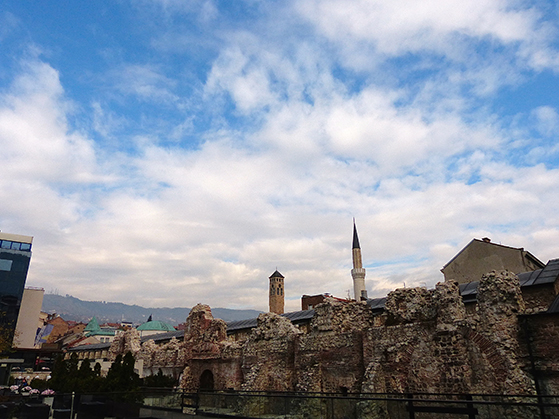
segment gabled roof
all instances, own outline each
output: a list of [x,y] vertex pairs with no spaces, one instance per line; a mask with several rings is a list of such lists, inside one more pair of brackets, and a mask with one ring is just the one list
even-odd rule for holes
[[445,264],[441,270],[442,271],[449,265],[473,243],[475,242],[484,243],[488,245],[496,246],[509,249],[517,250],[523,253],[527,259],[529,259],[534,263],[543,267],[544,263],[535,256],[523,248],[518,248],[495,243],[492,242],[488,239],[476,239],[474,238],[455,255],[450,261]]

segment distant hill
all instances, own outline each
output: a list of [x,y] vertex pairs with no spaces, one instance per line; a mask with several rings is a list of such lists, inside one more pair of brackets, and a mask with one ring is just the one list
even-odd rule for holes
[[[190,311],[190,308],[147,308],[136,305],[129,305],[121,303],[94,301],[84,301],[69,295],[64,296],[52,294],[45,294],[43,301],[42,310],[50,314],[56,313],[66,320],[87,322],[94,316],[101,322],[116,322],[127,321],[136,324],[140,324],[146,321],[151,314],[154,320],[160,320],[175,326],[185,321]],[[226,321],[244,320],[257,317],[261,312],[254,310],[237,310],[221,308],[212,308],[212,313],[215,318],[220,318]]]

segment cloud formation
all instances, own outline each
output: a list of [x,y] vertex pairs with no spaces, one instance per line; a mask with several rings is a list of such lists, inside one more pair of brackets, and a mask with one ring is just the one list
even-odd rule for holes
[[[366,283],[370,295],[381,296],[398,286],[432,285],[443,278],[438,270],[473,237],[489,236],[496,242],[526,248],[544,261],[559,256],[559,219],[553,214],[558,200],[557,146],[553,139],[558,129],[557,102],[539,95],[530,103],[519,103],[506,95],[557,70],[556,20],[537,4],[509,2],[429,2],[323,1],[299,1],[282,4],[247,1],[228,5],[218,2],[185,3],[169,1],[114,5],[91,12],[89,52],[102,62],[97,66],[80,68],[80,61],[58,51],[73,47],[69,41],[44,39],[43,54],[25,57],[13,52],[14,65],[2,67],[0,86],[0,146],[4,171],[0,179],[1,231],[35,236],[29,284],[87,299],[120,301],[148,306],[193,306],[200,301],[215,306],[266,309],[268,276],[277,268],[286,278],[287,310],[298,309],[300,295],[327,292],[344,297],[351,287],[351,219],[356,216],[367,274]],[[109,12],[125,14],[134,37],[108,42],[99,30],[118,33],[113,23],[98,17]],[[29,12],[14,7],[9,20],[19,23],[3,38],[15,38],[22,26],[33,34]],[[166,20],[166,27],[156,26],[153,15]]]

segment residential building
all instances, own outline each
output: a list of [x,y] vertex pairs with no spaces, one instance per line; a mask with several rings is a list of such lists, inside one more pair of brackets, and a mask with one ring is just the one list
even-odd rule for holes
[[533,271],[544,268],[545,264],[529,252],[524,250],[524,248],[516,248],[494,243],[487,237],[480,240],[474,239],[450,260],[441,270],[444,275],[445,280],[454,280],[461,284],[467,283],[475,281],[479,281],[482,275],[494,270],[496,271],[507,270],[516,274]]

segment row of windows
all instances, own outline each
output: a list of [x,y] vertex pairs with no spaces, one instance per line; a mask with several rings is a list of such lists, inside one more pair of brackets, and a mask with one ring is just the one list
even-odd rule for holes
[[0,240],[0,248],[5,249],[17,250],[26,251],[30,251],[31,249],[31,244],[27,243],[13,242],[15,241],[5,240]]
[[270,290],[270,295],[283,295],[283,289],[281,288],[277,288],[277,291],[273,286]]

